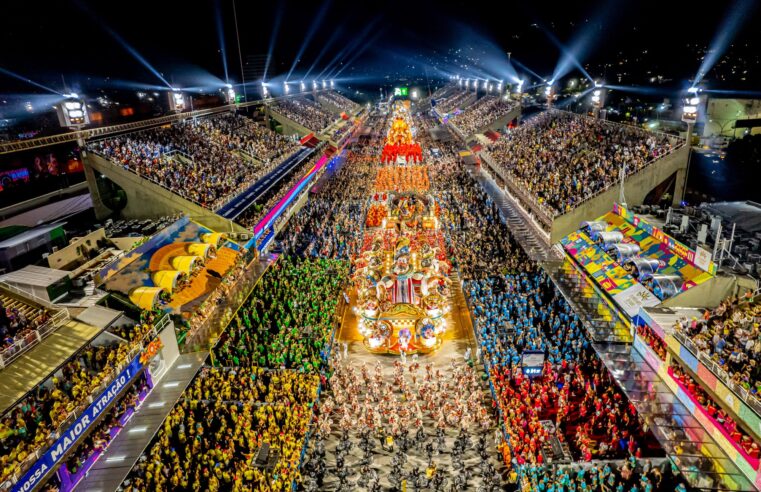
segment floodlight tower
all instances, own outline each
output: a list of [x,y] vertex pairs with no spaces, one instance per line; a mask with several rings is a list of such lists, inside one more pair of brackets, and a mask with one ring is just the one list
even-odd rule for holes
[[524,79],[519,79],[517,83],[516,89],[515,93],[519,103],[522,103],[523,86],[525,81]]
[[461,90],[463,87],[463,80],[461,79],[458,80],[458,85]]
[[75,93],[63,95],[67,99],[55,106],[60,125],[65,128],[76,130],[80,129],[89,123],[89,118],[84,100]]
[[593,113],[595,118],[600,118],[601,110],[604,106],[604,102],[605,94],[603,87],[604,84],[601,82],[595,81],[595,88],[592,94],[592,101]]
[[323,79],[322,82],[322,88],[324,91],[327,87],[327,83],[326,80]]
[[687,123],[686,143],[688,147],[687,168],[685,175],[681,196],[676,192],[674,198],[675,202],[682,199],[686,190],[690,164],[692,137],[695,124],[698,118],[700,99],[698,95],[699,88],[693,86],[687,90],[687,94],[683,101],[683,106],[682,121]]
[[312,91],[315,92],[318,90],[318,84],[316,80],[313,80],[312,83]]
[[552,104],[554,97],[554,89],[552,83],[552,81],[549,81],[545,89],[545,94],[547,101],[547,109],[551,109],[552,108]]
[[228,105],[231,105],[236,103],[236,94],[234,89],[232,85],[228,83],[225,86],[224,94]]
[[499,80],[497,87],[497,92],[501,94],[503,89],[503,85],[504,81],[503,80]]
[[305,82],[303,81],[301,81],[300,84],[300,90],[301,92],[305,92],[306,88]]
[[262,95],[263,99],[267,99],[268,98],[268,94],[267,83],[263,81],[261,83],[262,91]]
[[183,93],[177,88],[172,88],[168,95],[169,99],[169,104],[170,112],[175,112],[179,113],[184,112],[187,106],[186,103],[186,99]]
[[333,89],[334,87],[334,81],[332,78],[330,81],[330,88]]
[[284,82],[284,91],[285,95],[288,95],[290,91],[290,89],[288,83],[289,82]]

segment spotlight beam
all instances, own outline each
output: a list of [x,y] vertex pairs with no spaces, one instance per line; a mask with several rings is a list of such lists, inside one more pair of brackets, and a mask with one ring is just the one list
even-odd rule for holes
[[339,75],[351,64],[362,54],[371,46],[373,45],[382,34],[384,30],[382,30],[377,33],[367,42],[347,61],[344,64],[336,73],[331,74],[329,78],[333,79],[338,78]]
[[224,72],[225,78],[225,82],[229,84],[228,64],[227,66],[226,49],[222,20],[221,11],[221,7],[218,0],[215,0],[215,16],[216,26],[220,49],[221,53]]
[[741,28],[746,19],[751,17],[751,12],[754,6],[755,0],[736,0],[728,11],[710,45],[709,50],[705,56],[697,73],[692,83],[693,87],[699,84],[705,76],[719,60],[724,53],[731,42],[734,36]]
[[310,42],[312,38],[321,25],[322,21],[330,7],[331,1],[327,0],[323,5],[318,12],[317,16],[313,20],[308,31],[296,56],[286,77],[286,81],[288,81],[292,73]]
[[334,67],[345,55],[353,50],[361,44],[378,21],[377,17],[361,31],[359,35],[355,37],[352,41],[339,51],[333,58],[315,78],[319,80],[330,70],[334,70]]
[[62,96],[64,95],[62,93],[51,88],[41,84],[21,75],[6,69],[0,67],[0,73],[2,73],[9,76],[30,84],[37,87],[57,95]]
[[343,30],[343,29],[340,25],[332,34],[328,40],[323,46],[321,50],[305,74],[301,79],[307,79],[309,75],[318,63],[323,57],[327,52],[330,47],[334,44]]
[[106,25],[104,21],[96,17],[94,13],[85,5],[79,0],[74,0],[77,6],[91,17],[91,19],[110,35],[128,52],[140,63],[166,85],[167,88],[172,89],[172,87],[160,73],[141,55],[130,45],[115,31]]
[[511,62],[540,80],[543,80],[544,78],[524,64],[522,63],[518,60],[512,57]]
[[271,61],[272,55],[282,19],[284,10],[284,3],[278,2],[279,7],[277,11],[270,38],[268,51],[267,56],[265,63],[263,79],[266,80],[269,66]]

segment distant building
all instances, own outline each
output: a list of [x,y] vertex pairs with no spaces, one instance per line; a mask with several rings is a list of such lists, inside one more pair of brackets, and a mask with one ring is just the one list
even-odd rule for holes
[[733,138],[742,138],[746,133],[755,134],[761,133],[761,99],[738,99],[710,98],[707,103],[703,136],[710,138],[720,137]]

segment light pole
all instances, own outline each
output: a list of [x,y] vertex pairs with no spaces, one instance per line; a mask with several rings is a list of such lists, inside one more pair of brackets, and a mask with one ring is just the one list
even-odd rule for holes
[[545,95],[547,100],[547,108],[548,110],[552,108],[552,104],[554,96],[554,90],[552,84],[552,82],[549,82],[546,87],[545,91]]
[[604,105],[604,91],[602,82],[595,81],[595,88],[592,94],[592,99],[593,113],[595,118],[599,118],[601,110]]
[[683,199],[686,192],[690,165],[692,136],[695,124],[698,117],[698,106],[700,103],[700,99],[698,96],[699,89],[696,87],[691,87],[687,90],[687,94],[684,99],[683,103],[682,121],[687,123],[686,143],[688,147],[687,156],[687,164],[681,196],[677,193],[674,194],[674,201],[677,202]]

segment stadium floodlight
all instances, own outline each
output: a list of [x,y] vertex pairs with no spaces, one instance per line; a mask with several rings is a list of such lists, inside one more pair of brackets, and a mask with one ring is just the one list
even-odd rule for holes
[[236,102],[236,96],[235,91],[232,85],[228,83],[226,86],[227,90],[226,91],[227,100],[228,104],[232,104]]
[[503,80],[499,80],[497,88],[497,91],[500,92],[502,91],[503,84],[504,82]]
[[462,88],[463,86],[463,80],[461,79],[459,79],[458,82],[459,87]]
[[172,88],[169,94],[169,103],[170,111],[175,112],[183,112],[186,108],[186,100],[184,94],[177,88]]
[[418,91],[415,89],[413,89],[411,95],[412,99],[415,100],[417,99],[418,95]]
[[262,92],[263,98],[267,99],[268,93],[267,85],[263,80],[261,84],[262,88]]
[[284,82],[284,90],[285,94],[288,94],[290,91],[289,87],[288,82]]
[[524,80],[523,79],[519,79],[517,84],[516,91],[517,94],[521,94],[524,82]]
[[323,78],[322,83],[322,89],[326,89],[327,87],[326,79],[325,81]]
[[554,97],[554,89],[552,83],[554,81],[549,81],[545,89],[545,94],[547,101],[547,105],[548,109],[551,108],[553,99]]
[[698,117],[698,107],[700,103],[700,99],[698,96],[699,89],[696,87],[690,87],[687,91],[687,97],[684,98],[683,103],[682,121],[688,124],[688,134],[691,134],[692,128],[696,122]]
[[330,87],[333,88],[334,88],[334,80],[331,79],[330,82]]
[[313,80],[312,83],[312,88],[315,92],[318,88],[318,84],[316,80]]
[[304,81],[301,81],[300,84],[300,91],[303,92],[306,90],[306,86]]
[[482,85],[482,89],[486,89],[488,84],[488,81],[485,79],[484,78]]
[[[89,119],[85,102],[75,93],[63,95],[66,99],[61,103],[55,106],[59,121],[62,127],[67,128],[78,129],[89,123]],[[31,110],[31,103],[27,103],[28,107],[27,110]]]
[[600,81],[594,81],[594,89],[592,93],[592,102],[593,112],[595,117],[599,117],[601,113],[601,110],[604,106],[604,83]]

